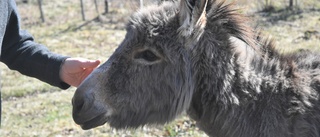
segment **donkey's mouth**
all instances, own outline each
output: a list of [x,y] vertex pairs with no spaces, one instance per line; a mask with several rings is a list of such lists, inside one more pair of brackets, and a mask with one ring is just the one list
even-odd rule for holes
[[109,120],[107,120],[108,118],[107,119],[106,114],[102,114],[100,115],[99,115],[96,117],[90,120],[83,123],[78,123],[81,127],[83,130],[87,130],[103,125]]

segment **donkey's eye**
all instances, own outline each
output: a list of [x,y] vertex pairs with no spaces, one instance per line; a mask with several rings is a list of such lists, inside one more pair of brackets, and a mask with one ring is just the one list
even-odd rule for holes
[[139,52],[134,55],[134,58],[137,59],[143,59],[147,61],[151,62],[161,59],[150,50],[145,50],[140,52]]

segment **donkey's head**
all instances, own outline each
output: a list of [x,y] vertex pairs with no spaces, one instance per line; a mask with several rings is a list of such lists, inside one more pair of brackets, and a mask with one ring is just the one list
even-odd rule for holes
[[193,90],[193,83],[191,65],[192,60],[191,51],[192,45],[196,44],[204,30],[206,23],[206,13],[208,0],[182,0],[180,3],[176,2],[168,2],[156,7],[150,7],[142,10],[134,14],[131,18],[127,26],[127,33],[125,38],[119,47],[107,61],[93,72],[80,86],[75,93],[72,101],[73,107],[73,115],[74,121],[85,129],[90,129],[108,122],[113,127],[117,128],[136,127],[147,124],[162,124],[171,120],[188,108],[192,98]]

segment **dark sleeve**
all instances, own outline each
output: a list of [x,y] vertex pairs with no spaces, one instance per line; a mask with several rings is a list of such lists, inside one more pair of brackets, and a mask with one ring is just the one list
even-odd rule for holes
[[9,0],[8,2],[9,6],[8,21],[6,28],[5,33],[3,40],[1,52],[1,61],[5,63],[11,70],[16,70],[25,75],[36,78],[49,84],[64,89],[65,89],[71,86],[61,81],[59,73],[61,64],[64,62],[67,57],[57,54],[51,52],[44,46],[35,42],[34,41],[32,36],[27,32],[20,29],[18,13],[17,14],[16,6],[14,0]]

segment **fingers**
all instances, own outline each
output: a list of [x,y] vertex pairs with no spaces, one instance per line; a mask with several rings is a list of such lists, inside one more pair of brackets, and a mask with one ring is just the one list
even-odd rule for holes
[[72,86],[73,86],[77,87],[95,68],[99,65],[101,61],[99,60],[90,60],[82,58],[67,58],[61,68],[60,72],[60,76],[61,80],[62,80]]
[[99,65],[101,61],[99,60],[92,60],[81,58],[69,58],[65,61],[71,62],[70,63],[75,65],[76,66],[83,68],[95,68]]
[[99,65],[101,61],[99,60],[85,60],[87,61],[82,61],[80,65],[82,68],[95,68]]

